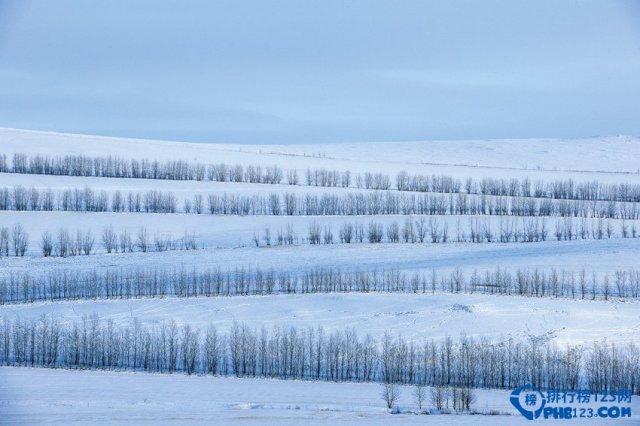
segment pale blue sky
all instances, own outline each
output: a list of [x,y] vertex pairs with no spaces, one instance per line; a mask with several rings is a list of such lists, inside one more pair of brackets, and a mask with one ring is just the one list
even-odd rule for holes
[[527,137],[580,137],[617,134],[640,135],[640,8],[637,1],[513,1],[407,1],[307,1],[242,1],[0,0],[0,126],[120,136],[218,142],[277,143]]

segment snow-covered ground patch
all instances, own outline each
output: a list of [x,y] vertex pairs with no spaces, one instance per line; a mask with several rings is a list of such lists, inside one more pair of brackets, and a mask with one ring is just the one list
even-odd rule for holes
[[[20,225],[29,235],[26,257],[0,257],[0,280],[4,294],[45,292],[44,279],[54,279],[73,273],[135,271],[142,273],[192,271],[277,271],[298,279],[309,271],[322,269],[340,273],[393,271],[411,278],[455,273],[465,283],[488,272],[538,271],[576,285],[582,270],[590,288],[585,298],[572,297],[530,297],[447,292],[446,283],[412,292],[410,287],[386,293],[381,286],[372,292],[309,293],[216,297],[130,297],[99,292],[96,301],[81,295],[79,300],[0,305],[0,319],[37,330],[49,323],[39,318],[51,318],[64,328],[96,315],[123,331],[133,322],[152,330],[174,320],[184,330],[206,330],[210,325],[227,334],[236,322],[255,330],[291,327],[301,330],[320,327],[330,333],[353,329],[361,340],[367,333],[381,343],[386,332],[412,342],[467,336],[477,341],[552,342],[562,351],[570,345],[588,355],[596,343],[605,340],[625,349],[640,344],[640,305],[635,296],[605,300],[602,291],[605,281],[614,292],[624,270],[630,287],[636,284],[640,246],[640,238],[621,238],[623,229],[640,228],[637,222],[620,219],[634,203],[545,200],[566,210],[544,210],[553,218],[493,216],[483,209],[459,210],[476,216],[455,214],[454,208],[432,211],[430,229],[448,229],[447,243],[392,243],[386,232],[382,243],[339,244],[339,229],[347,223],[367,228],[373,221],[388,230],[396,221],[401,228],[409,216],[372,214],[320,216],[307,215],[268,215],[286,194],[319,195],[377,194],[404,204],[413,195],[451,201],[459,194],[425,194],[396,191],[395,181],[398,171],[424,175],[447,175],[459,179],[503,178],[550,182],[567,178],[579,183],[597,181],[610,199],[633,199],[619,193],[633,188],[601,186],[610,184],[640,184],[640,139],[628,137],[595,138],[575,140],[521,140],[270,146],[203,144],[137,140],[0,129],[0,155],[19,153],[55,157],[70,154],[91,157],[114,155],[126,160],[184,160],[191,164],[254,165],[299,171],[300,185],[58,176],[0,173],[0,188],[20,187],[4,211],[0,211],[0,242],[13,243],[14,225]],[[380,396],[379,384],[310,382],[152,374],[0,367],[0,424],[100,423],[115,424],[187,424],[191,423],[310,424],[527,424],[509,402],[509,391],[476,390],[475,415],[417,415],[410,387],[403,387],[397,414],[390,414]],[[56,199],[67,190],[106,192],[110,202],[100,204],[110,211],[116,191],[138,193],[154,190],[176,195],[172,213],[16,211],[31,187],[55,193]],[[199,250],[107,252],[100,239],[106,226],[133,236],[144,227],[152,245],[154,236],[180,238],[185,232],[196,235]],[[390,192],[338,187],[311,187],[304,184],[304,170],[322,168],[355,174],[382,173],[391,177]],[[546,241],[498,243],[490,231],[485,243],[468,243],[469,223],[475,221],[497,234],[504,220],[519,223],[545,222]],[[184,213],[184,201],[209,194],[253,197],[256,216],[217,215],[202,213]],[[92,254],[72,257],[42,257],[41,237],[46,230],[54,235],[60,230],[89,232],[96,239]],[[573,239],[580,223],[592,230],[597,223],[611,224],[611,238],[555,241],[556,224],[567,225]],[[332,229],[335,243],[310,244],[309,228]],[[290,228],[293,244],[276,246],[278,231]],[[6,354],[7,363],[20,364],[14,353],[22,354],[17,342]],[[518,201],[504,195],[483,197],[492,204]],[[631,369],[636,352],[629,348],[624,362]],[[27,296],[3,299],[11,302],[47,299]],[[475,284],[477,289],[497,288],[494,282]],[[49,364],[42,365],[88,365],[59,360]],[[267,206],[271,192],[278,195],[273,209]],[[16,328],[11,336],[17,340],[28,335]],[[600,289],[596,301],[589,298],[591,287]],[[182,347],[189,348],[189,334],[185,331]],[[117,366],[129,368],[127,354]],[[552,195],[560,199],[569,192],[562,190]],[[385,212],[426,210],[394,208]],[[39,208],[34,191],[29,202]],[[469,195],[475,204],[484,196]],[[558,215],[585,216],[566,220]],[[634,395],[632,410],[640,408]],[[609,204],[613,213],[602,213]]]
[[538,338],[555,341],[562,346],[566,343],[587,345],[605,338],[615,342],[640,344],[640,302],[634,299],[622,301],[600,301],[485,295],[453,294],[429,294],[348,293],[344,294],[322,294],[181,298],[112,300],[18,304],[3,307],[2,313],[10,318],[37,319],[43,315],[48,315],[64,324],[72,324],[97,313],[103,321],[112,320],[115,325],[128,326],[136,319],[142,324],[153,325],[173,320],[180,324],[187,324],[205,330],[210,324],[223,331],[230,329],[234,322],[246,324],[255,329],[279,327],[314,328],[320,326],[329,332],[340,331],[346,327],[353,328],[361,337],[368,333],[379,339],[386,331],[421,344],[424,340],[448,337],[457,338],[464,334],[470,337],[488,337],[495,341],[503,341],[512,338],[516,341]]
[[[382,388],[379,384],[355,383],[337,383],[244,379],[137,373],[55,370],[0,367],[0,404],[3,424],[159,424],[258,424],[263,425],[302,424],[377,424],[504,425],[529,424],[509,402],[510,391],[478,390],[473,408],[481,413],[493,412],[497,415],[443,415],[389,414],[380,395]],[[409,386],[402,386],[398,406],[401,411],[418,411]],[[630,419],[571,421],[580,424],[635,424],[633,415]],[[632,414],[640,409],[640,401],[634,396],[631,404]],[[544,424],[567,424],[566,420],[544,420]]]
[[472,244],[465,243],[429,244],[347,244],[287,246],[254,248],[250,246],[230,248],[162,252],[103,254],[62,258],[54,257],[3,257],[0,275],[24,271],[34,274],[48,272],[56,268],[83,271],[116,267],[170,268],[231,270],[237,267],[256,267],[286,271],[301,271],[311,268],[333,267],[345,271],[400,270],[411,272],[451,271],[460,268],[468,279],[473,270],[494,270],[498,267],[510,269],[523,268],[539,268],[548,271],[554,268],[558,271],[565,270],[579,273],[583,268],[589,275],[593,270],[600,275],[638,268],[637,260],[640,255],[640,239],[612,239],[604,240],[547,241],[538,243]]
[[[194,234],[200,248],[235,248],[255,245],[254,238],[258,237],[260,246],[266,246],[264,239],[267,229],[270,234],[271,245],[276,245],[278,233],[292,232],[296,244],[309,244],[309,230],[313,224],[322,232],[330,229],[335,244],[340,243],[339,232],[344,225],[360,225],[366,233],[371,222],[383,227],[383,241],[389,241],[386,232],[392,224],[397,224],[400,233],[407,220],[414,224],[421,216],[427,225],[433,220],[441,231],[446,225],[448,237],[447,245],[455,244],[458,239],[469,240],[472,227],[480,228],[486,226],[494,233],[494,241],[472,244],[478,246],[498,244],[501,226],[506,222],[519,231],[524,229],[528,220],[532,220],[540,226],[544,222],[547,229],[547,245],[556,243],[554,233],[556,223],[564,223],[562,218],[542,218],[462,215],[432,216],[407,215],[343,216],[274,216],[270,215],[248,216],[197,214],[85,212],[55,211],[51,212],[35,211],[0,211],[0,226],[10,227],[20,224],[28,234],[29,242],[28,255],[41,256],[41,236],[48,230],[54,238],[61,229],[69,230],[73,238],[76,231],[86,232],[91,231],[95,241],[93,253],[106,253],[101,237],[105,228],[110,226],[118,235],[126,231],[135,239],[140,228],[146,229],[151,244],[155,235],[176,239],[182,237],[185,232]],[[622,220],[611,220],[611,226],[613,231],[612,238],[621,239]],[[431,238],[427,233],[424,244],[415,244],[414,248],[420,250],[432,245]],[[597,226],[598,219],[585,219],[583,223],[575,220],[575,226],[584,223],[588,227]],[[640,235],[640,221],[624,221],[630,236],[630,228],[634,224]],[[620,247],[640,246],[638,242],[620,242]],[[576,240],[577,245],[590,243]],[[559,242],[558,246],[571,242]],[[604,242],[593,242],[597,246]],[[587,239],[593,238],[588,234]],[[358,245],[354,239],[353,244]]]
[[[639,181],[637,159],[640,155],[640,141],[634,137],[607,137],[576,139],[489,140],[346,143],[335,144],[254,145],[207,144],[116,138],[47,132],[39,132],[11,129],[0,129],[0,145],[6,153],[20,152],[53,156],[71,154],[82,154],[90,156],[105,156],[117,153],[122,157],[167,160],[179,159],[198,162],[254,164],[264,165],[283,164],[293,168],[324,167],[341,170],[396,172],[400,170],[414,171],[425,170],[438,174],[448,171],[460,177],[475,176],[506,176],[521,175],[555,178],[571,175],[588,180],[598,176],[603,179]],[[614,175],[607,179],[606,174]]]

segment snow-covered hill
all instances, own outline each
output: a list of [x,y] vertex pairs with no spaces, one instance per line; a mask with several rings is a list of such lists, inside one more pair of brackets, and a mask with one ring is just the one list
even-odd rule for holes
[[[258,360],[249,342],[232,346],[233,328],[240,323],[254,338],[263,330],[290,329],[310,346],[327,344],[325,365],[333,350],[345,359],[376,359],[367,381],[382,381],[383,350],[377,347],[385,335],[398,336],[422,349],[426,341],[469,336],[500,354],[513,350],[501,344],[511,338],[525,354],[506,357],[521,371],[531,372],[528,359],[546,354],[541,386],[550,383],[551,365],[566,377],[571,367],[580,371],[580,386],[589,386],[587,359],[604,338],[627,368],[622,377],[609,368],[607,381],[640,377],[632,362],[639,354],[640,224],[640,138],[608,137],[573,140],[526,140],[382,142],[318,145],[245,145],[181,143],[0,129],[0,160],[5,160],[0,178],[0,362],[11,366],[0,368],[0,420],[19,423],[102,420],[108,422],[200,422],[215,415],[224,422],[292,423],[317,422],[411,423],[425,420],[412,413],[411,385],[417,380],[406,365],[427,366],[404,349],[393,352],[404,384],[399,416],[391,417],[379,398],[380,384],[298,382],[269,380],[143,375],[152,361],[128,361],[144,350],[162,359],[165,324],[176,324],[170,350],[180,350],[174,373],[185,371],[192,355],[198,373],[204,372],[212,342],[204,332],[214,325],[221,334],[220,353],[243,353],[250,364]],[[114,176],[108,173],[44,173],[27,165],[38,155],[52,158],[82,154],[90,170],[97,157],[117,157],[127,164],[132,160],[183,161],[212,173],[180,180]],[[482,415],[495,410],[508,416],[438,416],[438,423],[514,424],[506,390],[478,390],[475,408]],[[375,339],[373,356],[358,345],[302,334],[318,326],[333,334],[348,329]],[[433,182],[458,182],[451,187],[406,188],[398,183],[401,170]],[[141,373],[22,370],[18,364],[94,369],[100,359],[104,369],[133,370]],[[305,179],[307,169],[336,171],[352,180],[317,185]],[[92,350],[86,342],[95,338],[107,351],[135,354],[78,361]],[[278,168],[283,174],[275,183],[246,177],[251,167]],[[233,355],[221,356],[219,376],[238,375]],[[281,343],[303,359],[314,351],[292,341]],[[378,174],[389,183],[371,186],[355,179]],[[495,363],[480,363],[477,376],[496,374]],[[127,388],[125,394],[99,394],[103,386]],[[26,154],[23,169],[12,167],[14,154]],[[177,389],[184,399],[168,401],[162,394]],[[221,395],[193,403],[195,396],[211,392]],[[224,174],[241,165],[238,182]],[[80,328],[88,335],[87,324],[94,324],[90,338],[78,339]],[[48,387],[64,381],[53,396]],[[57,358],[45,362],[54,346]],[[4,395],[21,395],[21,404]],[[573,361],[568,350],[582,354]],[[120,407],[105,413],[105,405]],[[282,353],[273,348],[273,360]],[[436,384],[431,375],[424,382]]]
[[[273,145],[238,145],[219,143],[210,144],[117,138],[0,128],[0,148],[3,153],[20,153],[50,155],[81,154],[91,156],[113,155],[128,158],[146,158],[154,160],[184,160],[209,163],[276,165],[289,168],[303,169],[317,167],[355,171],[382,171],[393,173],[401,170],[451,174],[459,177],[476,176],[532,176],[560,178],[570,175],[579,180],[595,178],[606,181],[606,174],[639,174],[640,170],[637,160],[640,156],[640,138],[627,136],[598,137],[581,139],[466,140],[460,141],[432,141]],[[617,179],[639,179],[635,177],[617,176]]]

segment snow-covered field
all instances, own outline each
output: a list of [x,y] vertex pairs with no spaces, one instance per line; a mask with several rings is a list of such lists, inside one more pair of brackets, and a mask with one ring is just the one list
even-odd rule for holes
[[[501,425],[528,424],[509,403],[509,391],[483,390],[478,391],[476,406],[480,412],[496,411],[498,415],[419,415],[408,413],[391,415],[381,406],[380,385],[356,383],[336,383],[201,377],[188,376],[30,369],[0,367],[0,406],[2,410],[2,424],[272,424],[365,424],[414,424],[469,425],[482,424]],[[413,410],[410,387],[403,387],[399,402],[401,408]],[[634,424],[632,419],[590,420],[589,424]],[[632,400],[632,411],[640,409],[640,402],[637,397]],[[545,424],[566,424],[566,420],[544,420]]]
[[180,325],[189,324],[203,330],[213,324],[220,331],[228,331],[235,322],[244,323],[255,329],[292,326],[301,329],[320,326],[328,332],[339,331],[345,327],[353,327],[360,334],[369,334],[379,339],[387,330],[420,344],[429,339],[439,340],[447,336],[457,338],[464,334],[470,337],[488,337],[495,341],[521,340],[533,337],[553,340],[560,344],[588,344],[608,337],[621,343],[636,342],[640,331],[640,300],[616,300],[608,302],[510,296],[455,294],[349,294],[320,294],[222,297],[205,297],[192,300],[182,298],[146,299],[40,303],[6,306],[3,311],[6,315],[35,320],[46,314],[64,324],[73,324],[97,312],[104,321],[113,321],[115,325],[129,326],[136,318],[144,325],[156,325],[171,319]]
[[[348,244],[288,246],[255,248],[249,244],[244,247],[185,251],[116,253],[64,258],[33,256],[3,258],[3,273],[26,271],[33,273],[42,273],[56,269],[65,270],[101,270],[112,267],[138,267],[151,268],[156,265],[168,268],[187,268],[232,270],[237,267],[255,267],[296,272],[308,268],[333,266],[345,271],[401,270],[407,272],[436,270],[440,272],[450,271],[459,268],[469,277],[474,269],[492,271],[499,267],[508,269],[527,268],[548,271],[555,268],[558,272],[565,270],[578,274],[583,268],[587,274],[611,274],[619,270],[638,269],[637,259],[640,254],[640,241],[636,239],[613,239],[609,240],[596,240],[525,243],[468,244],[460,243],[434,244]],[[250,225],[253,219],[245,219]]]
[[[150,241],[156,235],[177,239],[183,236],[185,232],[195,234],[199,248],[237,248],[255,245],[254,237],[259,237],[261,246],[267,245],[263,241],[267,228],[270,232],[271,246],[277,245],[277,235],[290,229],[297,245],[308,245],[309,228],[316,224],[322,231],[329,229],[333,234],[333,245],[340,244],[339,231],[345,224],[361,225],[366,231],[370,223],[380,224],[384,230],[395,223],[401,229],[407,220],[414,222],[421,216],[411,215],[400,215],[350,216],[346,215],[330,216],[273,216],[269,215],[253,216],[190,214],[87,212],[0,211],[0,226],[22,225],[29,234],[29,253],[33,255],[40,254],[41,235],[47,230],[54,236],[62,228],[74,235],[76,231],[85,232],[90,231],[95,240],[95,253],[106,253],[101,243],[101,236],[106,226],[110,227],[118,234],[126,231],[134,238],[141,227],[148,231]],[[508,218],[497,216],[451,215],[424,215],[425,221],[434,220],[440,228],[447,227],[448,242],[433,244],[429,235],[422,244],[416,243],[414,248],[421,252],[449,250],[446,246],[470,239],[471,225],[490,227],[497,239],[501,224],[510,223],[516,229],[523,229],[529,219],[541,225],[543,221],[550,234],[542,245],[558,247],[562,252],[575,245],[572,250],[581,251],[584,245],[604,246],[610,244],[622,250],[640,246],[638,239],[628,238],[621,241],[622,220],[611,220],[612,236],[616,241],[607,243],[604,239],[596,241],[557,241],[553,234],[556,224],[564,224],[564,218]],[[576,225],[585,224],[589,229],[598,225],[598,218],[581,220],[569,219]],[[640,220],[627,220],[623,224],[630,230],[634,225],[640,237]],[[528,243],[511,243],[505,246],[515,250],[518,244],[526,245],[519,250],[532,249]],[[501,244],[495,240],[487,245],[494,246]],[[387,244],[388,238],[385,233],[383,243]],[[474,249],[466,244],[461,249]],[[352,245],[362,246],[363,243],[352,242]],[[487,243],[474,245],[485,247]]]
[[374,143],[373,148],[367,143],[270,145],[242,145],[181,143],[177,146],[172,142],[114,138],[6,129],[0,129],[2,144],[6,153],[21,152],[54,156],[70,154],[83,154],[89,156],[117,155],[123,157],[158,160],[184,160],[215,163],[277,165],[300,169],[319,167],[357,172],[376,171],[394,172],[405,170],[412,172],[447,173],[460,177],[477,176],[481,177],[512,176],[517,171],[517,177],[530,176],[554,179],[569,177],[579,180],[597,179],[608,182],[640,182],[637,160],[640,156],[640,141],[633,137],[614,137],[560,140],[556,139],[451,141],[437,141]]
[[[0,187],[30,187],[57,192],[89,186],[96,191],[121,192],[170,191],[180,199],[178,213],[0,211],[0,228],[21,225],[28,234],[25,256],[0,256],[0,282],[25,274],[36,277],[57,273],[103,271],[120,268],[196,270],[247,268],[282,271],[295,275],[314,268],[335,268],[349,273],[394,270],[409,274],[451,273],[459,269],[468,281],[473,271],[536,269],[547,274],[554,270],[578,276],[584,270],[589,281],[594,273],[597,287],[616,286],[617,272],[640,270],[640,238],[622,238],[622,226],[640,228],[640,222],[612,217],[612,238],[557,241],[553,234],[556,223],[565,223],[565,219],[546,218],[549,234],[547,241],[470,243],[455,241],[475,219],[496,231],[508,217],[485,215],[427,215],[448,228],[449,242],[393,243],[339,243],[338,231],[346,222],[368,227],[372,221],[387,227],[407,221],[406,215],[314,216],[182,214],[182,200],[209,193],[267,197],[272,193],[323,194],[372,193],[364,189],[220,182],[106,178],[0,173]],[[559,345],[581,345],[588,351],[596,341],[606,340],[617,345],[640,344],[640,303],[636,297],[586,300],[563,297],[527,297],[511,295],[453,294],[438,290],[434,292],[284,294],[254,296],[71,300],[0,305],[0,318],[38,321],[43,315],[69,327],[95,314],[119,328],[135,322],[151,327],[171,321],[203,330],[212,325],[226,333],[235,321],[256,330],[292,326],[300,329],[320,327],[330,332],[353,328],[361,338],[368,334],[379,340],[387,332],[414,342],[465,335],[499,342],[511,338],[523,342],[542,339]],[[251,423],[255,424],[344,423],[525,424],[509,402],[508,390],[478,390],[474,408],[482,412],[497,411],[503,415],[442,415],[427,417],[408,413],[391,415],[380,397],[381,385],[370,383],[334,383],[173,375],[0,367],[0,424],[99,423],[126,424]],[[313,168],[394,175],[401,170],[428,175],[445,174],[461,179],[491,177],[542,180],[572,179],[577,182],[596,180],[603,184],[640,183],[640,139],[617,137],[570,140],[532,140],[376,143],[321,145],[223,145],[134,140],[0,129],[0,152],[10,160],[13,154],[116,156],[129,159],[186,160],[191,162],[278,166],[284,170]],[[146,228],[150,238],[157,234],[179,238],[186,232],[196,234],[199,250],[106,253],[101,236],[106,226],[135,236],[139,229]],[[55,236],[59,229],[90,231],[96,240],[91,255],[68,257],[42,257],[41,236],[47,230]],[[265,245],[264,234],[268,228],[272,237],[290,225],[296,240],[293,245]],[[311,224],[336,233],[332,244],[309,245],[308,235]],[[410,388],[406,386],[397,407],[411,411],[414,407]],[[582,222],[592,230],[601,220],[590,217]],[[261,248],[255,246],[254,237],[259,236]],[[633,410],[640,408],[634,396]]]
[[[429,416],[406,413],[390,415],[380,405],[380,385],[368,384],[264,380],[74,371],[21,369],[2,367],[0,371],[0,405],[3,409],[2,424],[130,424],[134,423],[171,424],[319,424],[409,424],[467,425],[484,424],[500,425],[529,424],[509,403],[509,392],[496,390],[478,390],[476,406],[480,412],[494,411],[496,415],[435,415]],[[403,387],[398,406],[413,407],[410,387]],[[622,421],[626,424],[634,424],[634,419],[589,419],[589,424],[616,424]],[[640,402],[636,396],[631,403],[632,413],[640,408]],[[566,424],[566,420],[544,420],[545,424]]]

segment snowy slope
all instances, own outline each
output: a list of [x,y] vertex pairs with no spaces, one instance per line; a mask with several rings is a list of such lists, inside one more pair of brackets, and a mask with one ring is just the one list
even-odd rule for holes
[[[345,216],[242,216],[181,213],[183,200],[212,193],[267,197],[270,193],[322,194],[371,193],[364,189],[233,183],[31,175],[0,173],[0,187],[49,188],[56,192],[90,186],[94,191],[121,192],[172,191],[178,200],[178,214],[0,210],[0,228],[21,224],[29,234],[29,247],[24,257],[0,257],[0,279],[3,284],[27,273],[34,279],[49,274],[139,268],[150,270],[163,267],[167,271],[248,268],[274,269],[297,276],[313,268],[335,268],[344,272],[394,270],[405,273],[446,274],[459,269],[467,281],[474,271],[537,269],[543,272],[595,273],[599,287],[607,274],[613,288],[616,271],[639,270],[640,238],[621,238],[622,225],[640,227],[640,221],[611,219],[613,238],[556,241],[553,232],[561,217],[547,217],[548,241],[528,243],[473,243],[450,241],[475,218],[497,231],[504,216],[429,216],[448,227],[448,243],[406,243],[308,244],[309,225],[332,229],[337,243],[339,227],[347,222],[367,226],[371,223],[403,225],[407,217],[398,215]],[[439,290],[432,293],[330,293],[253,296],[80,300],[0,305],[0,318],[35,320],[46,314],[66,325],[94,315],[125,327],[134,320],[151,327],[171,320],[200,329],[212,324],[226,332],[236,320],[256,329],[278,326],[317,327],[334,332],[351,326],[360,336],[390,333],[415,341],[464,335],[495,340],[542,338],[558,345],[579,344],[587,347],[604,338],[619,345],[640,344],[640,311],[637,299],[590,300],[445,293]],[[147,423],[159,424],[220,423],[287,424],[313,423],[412,424],[525,424],[520,415],[428,417],[409,414],[392,416],[383,407],[379,384],[323,383],[73,371],[0,367],[0,424],[99,423],[116,424]],[[284,170],[318,168],[358,173],[382,171],[393,178],[399,170],[423,174],[446,174],[460,179],[491,177],[552,181],[559,179],[640,184],[640,138],[610,137],[569,140],[528,140],[381,142],[322,145],[259,145],[202,144],[110,138],[0,128],[0,154],[111,156],[129,159],[186,160],[191,162],[278,166]],[[196,234],[201,250],[107,254],[100,241],[105,226],[134,235],[143,226],[151,239],[156,234],[180,238],[185,231]],[[47,230],[54,234],[61,228],[92,233],[97,242],[90,256],[41,257],[41,234]],[[506,392],[479,390],[475,409],[515,414]],[[252,240],[269,229],[272,237],[290,224],[297,239],[293,246],[256,247]],[[412,406],[411,390],[405,387],[400,408]],[[584,223],[593,225],[599,220],[589,217]]]
[[228,269],[248,267],[296,272],[311,268],[335,267],[345,271],[364,271],[397,269],[408,272],[437,270],[443,272],[459,268],[466,273],[467,280],[474,269],[494,271],[497,267],[510,269],[523,268],[539,268],[548,272],[553,268],[577,273],[584,268],[589,275],[593,270],[600,276],[605,273],[612,274],[617,270],[638,269],[638,257],[640,253],[640,239],[612,239],[608,240],[549,241],[544,243],[446,244],[349,244],[286,246],[266,248],[244,247],[188,251],[106,254],[62,258],[56,257],[3,257],[0,273],[9,274],[13,272],[28,271],[33,274],[44,273],[57,269],[82,271],[115,267],[134,267],[151,268],[158,265],[167,268]]
[[[117,234],[127,231],[134,237],[141,228],[145,228],[151,240],[156,234],[174,239],[181,238],[186,232],[195,234],[200,248],[233,248],[254,246],[253,236],[262,237],[268,228],[275,246],[278,231],[285,231],[289,225],[296,240],[296,245],[307,245],[309,228],[314,224],[323,229],[331,229],[334,235],[334,246],[339,244],[339,229],[346,224],[361,225],[366,229],[370,223],[380,224],[386,229],[394,223],[401,227],[408,220],[416,221],[419,216],[391,215],[359,216],[243,216],[199,214],[125,213],[102,212],[98,213],[56,211],[52,212],[32,211],[23,212],[0,211],[0,226],[10,226],[21,224],[28,232],[30,241],[28,255],[41,256],[41,236],[46,230],[55,236],[60,229],[67,229],[73,236],[76,231],[86,232],[91,231],[95,239],[94,253],[106,253],[100,239],[105,227],[111,226]],[[425,218],[434,220],[441,226],[447,225],[449,240],[446,245],[456,244],[458,235],[465,241],[469,239],[471,225],[477,217],[472,215],[446,216],[432,215]],[[553,233],[557,223],[563,223],[561,218],[533,218],[540,224],[544,221],[549,231],[548,242],[552,247],[575,243],[583,246],[588,243],[584,241],[557,241]],[[496,235],[506,218],[497,216],[486,216],[481,218],[479,223],[488,225]],[[612,220],[612,239],[621,239],[622,220]],[[511,222],[519,229],[523,229],[527,217],[519,217]],[[640,220],[628,220],[623,222],[629,230],[633,224],[640,233]],[[620,242],[620,247],[640,247],[640,241]],[[583,222],[589,227],[597,225],[598,219],[588,219]],[[428,237],[426,243],[413,245],[420,250],[432,244]],[[477,244],[502,247],[498,241]],[[78,262],[83,263],[92,261],[84,260]],[[363,245],[354,241],[353,245]],[[527,246],[531,243],[519,243]],[[389,241],[385,235],[384,242]]]
[[346,326],[355,328],[359,335],[369,334],[379,339],[387,330],[420,344],[426,339],[457,338],[463,334],[475,337],[486,336],[497,342],[512,338],[518,341],[532,337],[551,339],[561,345],[567,343],[589,345],[604,338],[622,344],[630,342],[640,344],[640,304],[638,300],[603,302],[599,301],[525,297],[459,294],[391,294],[381,293],[365,294],[351,293],[347,294],[322,294],[220,297],[189,299],[169,297],[162,299],[64,302],[12,305],[4,307],[3,313],[10,318],[17,317],[36,320],[42,315],[49,315],[64,324],[72,324],[97,312],[103,321],[112,320],[116,325],[129,326],[135,318],[142,324],[155,325],[173,320],[180,324],[190,324],[204,331],[211,323],[223,332],[229,330],[234,322],[244,323],[258,330],[263,327],[270,331],[274,326],[304,328],[321,326],[328,332],[340,331]]
[[[509,404],[509,391],[478,390],[476,406],[479,412],[496,411],[499,415],[425,415],[405,414],[391,415],[382,407],[381,388],[378,384],[310,382],[201,377],[193,376],[52,370],[0,367],[0,404],[3,422],[7,424],[106,424],[111,425],[134,424],[186,425],[193,424],[311,425],[320,424],[402,425],[411,424],[464,425],[489,424],[493,426],[522,425],[530,424]],[[590,419],[586,421],[572,420],[570,424],[637,424],[633,417],[625,419]],[[410,386],[402,386],[399,405],[404,410],[416,410]],[[640,399],[634,395],[631,405],[632,414],[640,410]],[[567,424],[567,420],[549,420],[538,420],[547,424]]]
[[47,155],[83,154],[89,156],[115,155],[127,158],[144,158],[162,160],[182,159],[195,162],[270,165],[300,169],[323,167],[354,172],[379,171],[393,174],[401,170],[417,173],[451,174],[457,177],[499,177],[527,176],[545,180],[572,177],[580,181],[597,179],[603,182],[622,181],[638,182],[640,168],[637,163],[640,153],[640,139],[632,137],[609,137],[585,139],[489,140],[461,141],[380,142],[319,145],[298,144],[294,145],[252,145],[206,144],[128,139],[9,129],[0,129],[0,153],[12,154],[16,152]]

